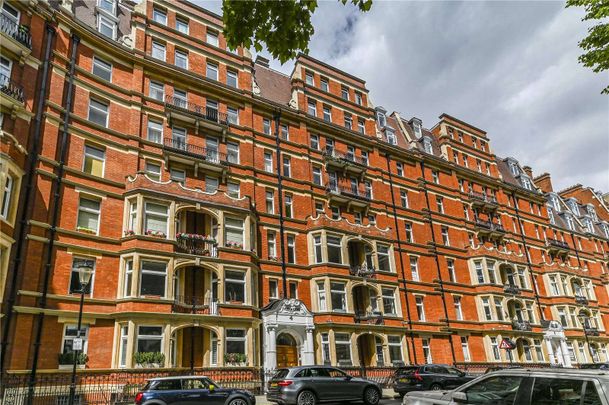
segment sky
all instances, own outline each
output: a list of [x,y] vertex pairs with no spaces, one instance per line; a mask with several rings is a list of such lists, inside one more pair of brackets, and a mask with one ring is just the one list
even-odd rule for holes
[[[447,113],[486,131],[494,153],[501,157],[511,156],[532,167],[534,176],[549,172],[556,191],[578,183],[609,193],[609,96],[599,94],[609,82],[609,73],[595,73],[578,63],[578,57],[582,52],[577,42],[585,37],[591,22],[582,22],[583,10],[564,7],[564,2],[552,1],[374,1],[371,11],[363,14],[354,6],[331,0],[321,1],[312,19],[316,31],[309,45],[310,55],[365,80],[373,103],[398,112],[405,118],[419,117],[427,128],[434,127],[441,113]],[[195,0],[197,4],[221,14],[221,1]],[[283,65],[271,60],[271,67],[288,74],[292,71],[293,61]]]

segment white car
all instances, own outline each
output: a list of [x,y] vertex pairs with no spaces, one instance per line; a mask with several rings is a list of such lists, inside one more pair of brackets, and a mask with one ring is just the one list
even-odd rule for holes
[[609,405],[609,371],[597,370],[563,369],[526,369],[508,369],[486,374],[451,391],[429,391],[409,392],[403,399],[403,405],[437,405],[460,404],[517,405]]

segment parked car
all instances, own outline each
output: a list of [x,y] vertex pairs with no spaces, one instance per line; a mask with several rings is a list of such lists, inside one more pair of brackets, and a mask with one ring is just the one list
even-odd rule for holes
[[489,367],[485,370],[485,374],[492,372],[508,369],[512,369],[521,368],[521,366],[517,365],[512,365],[510,366],[497,366]]
[[475,378],[476,377],[467,374],[451,366],[439,364],[431,364],[427,365],[423,365],[407,366],[398,368],[394,375],[393,388],[395,392],[402,396],[411,391],[435,390],[434,391],[446,389],[455,388]]
[[277,370],[268,383],[267,400],[283,405],[313,405],[324,402],[352,401],[362,401],[368,405],[375,405],[379,403],[382,393],[382,389],[377,383],[365,379],[352,377],[340,369],[328,366],[302,366],[290,368],[282,368]]
[[166,377],[150,379],[142,390],[136,394],[135,401],[135,405],[162,405],[181,404],[195,405],[199,404],[226,405],[255,405],[255,398],[253,394],[248,391],[221,387],[208,377],[200,376],[178,376],[176,377]]
[[410,392],[403,397],[403,405],[442,405],[455,404],[514,405],[581,405],[609,405],[609,374],[593,370],[566,369],[523,369],[508,369],[486,374],[451,391],[444,391]]

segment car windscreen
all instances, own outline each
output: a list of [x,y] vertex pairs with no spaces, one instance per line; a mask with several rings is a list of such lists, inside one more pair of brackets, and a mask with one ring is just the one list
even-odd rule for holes
[[285,378],[288,374],[289,373],[289,369],[278,369],[272,377],[272,379],[281,379]]

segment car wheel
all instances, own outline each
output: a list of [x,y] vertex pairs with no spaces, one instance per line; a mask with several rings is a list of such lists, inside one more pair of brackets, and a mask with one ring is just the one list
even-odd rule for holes
[[229,405],[249,405],[247,401],[241,398],[237,398],[232,400],[229,402]]
[[430,386],[430,390],[437,391],[441,390],[442,388],[440,384],[433,384]]
[[369,387],[364,390],[364,400],[365,404],[370,405],[376,405],[379,403],[380,399],[380,394],[378,390],[373,387]]
[[316,405],[317,401],[315,394],[311,391],[305,390],[300,393],[297,398],[297,405]]

